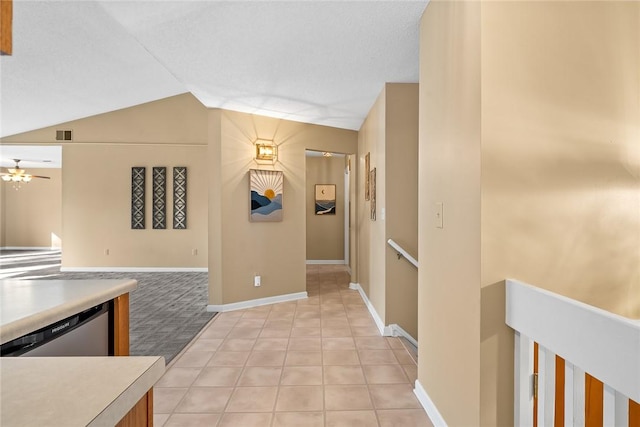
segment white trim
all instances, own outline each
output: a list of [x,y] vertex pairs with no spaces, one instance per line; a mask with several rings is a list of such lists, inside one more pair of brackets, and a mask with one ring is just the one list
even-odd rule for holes
[[61,247],[29,247],[13,246],[9,246],[7,247],[0,247],[0,250],[37,250],[56,251],[61,251]]
[[209,268],[187,267],[61,267],[60,272],[207,272]]
[[352,273],[351,267],[348,264],[344,264],[346,265],[346,269],[350,276]]
[[[350,283],[350,289],[357,290],[365,303],[377,326],[379,331],[382,336],[393,336],[392,328],[389,326],[385,326],[384,323],[365,293],[359,283]],[[355,284],[355,288],[351,287]]]
[[418,341],[400,326],[397,324],[390,324],[389,327],[390,327],[392,332],[390,336],[396,337],[400,336],[405,338],[408,341],[417,349],[418,347]]
[[447,424],[442,416],[438,410],[436,406],[418,380],[416,380],[415,384],[414,393],[430,419],[434,427],[447,427]]
[[359,284],[354,282],[350,282],[349,285],[349,289],[354,290],[356,290],[357,291],[360,285]]
[[346,265],[345,260],[306,260],[306,264],[309,265]]
[[225,312],[249,308],[277,303],[306,299],[308,296],[306,291],[304,292],[294,293],[275,296],[249,300],[233,303],[218,305],[207,305],[207,312]]

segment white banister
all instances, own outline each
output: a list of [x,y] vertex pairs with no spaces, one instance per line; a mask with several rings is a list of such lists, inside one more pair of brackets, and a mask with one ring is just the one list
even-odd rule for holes
[[418,261],[399,245],[394,241],[392,239],[388,239],[387,243],[393,248],[395,249],[399,258],[402,256],[406,259],[417,268],[418,268]]
[[[574,392],[578,386],[574,381],[579,380],[578,370],[588,373],[616,391],[640,403],[640,322],[623,317],[560,295],[514,280],[506,280],[506,323],[520,334],[536,342],[573,365]],[[580,403],[574,401],[574,424],[579,416]]]

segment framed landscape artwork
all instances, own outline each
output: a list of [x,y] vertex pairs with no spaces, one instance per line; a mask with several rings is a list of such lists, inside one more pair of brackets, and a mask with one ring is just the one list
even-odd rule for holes
[[336,186],[333,184],[320,184],[315,186],[315,215],[336,215]]
[[283,220],[283,171],[259,170],[251,169],[249,178],[250,184],[250,222],[278,222]]

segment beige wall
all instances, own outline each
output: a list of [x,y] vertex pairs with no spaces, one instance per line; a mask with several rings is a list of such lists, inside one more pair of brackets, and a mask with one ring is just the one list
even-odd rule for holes
[[[423,16],[421,33],[420,144],[420,340],[419,379],[449,425],[513,425],[513,333],[504,325],[504,278],[513,277],[624,315],[638,317],[640,300],[640,4],[629,2],[493,2],[483,3],[431,2]],[[433,228],[433,202],[444,201],[444,229]]]
[[[431,1],[427,7],[421,22],[420,49],[419,240],[419,355],[418,378],[449,426],[477,426],[480,422],[480,190],[480,2],[441,2]],[[436,202],[443,202],[443,228],[436,228]]]
[[[74,141],[63,144],[62,193],[62,215],[63,267],[191,267],[206,268],[208,264],[207,225],[208,200],[207,195],[207,111],[190,93],[27,133],[3,138],[2,143],[54,144],[56,129],[73,129]],[[168,166],[167,199],[168,228],[164,230],[152,230],[151,170],[153,166]],[[187,230],[172,230],[172,166],[188,166]],[[131,170],[133,166],[147,166],[146,207],[146,230],[132,230],[130,220],[131,204]],[[192,255],[195,248],[198,255]]]
[[[385,271],[386,263],[385,253],[386,249],[384,221],[381,220],[380,209],[385,206],[384,164],[385,138],[385,114],[386,92],[384,88],[369,112],[358,133],[358,186],[357,205],[358,255],[358,281],[379,315],[384,322],[385,316]],[[370,201],[365,201],[364,195],[365,181],[365,156],[370,153],[370,169],[376,168],[376,182],[377,192],[376,196],[377,214],[377,221],[370,220]]]
[[[316,157],[306,156],[306,260],[344,260],[344,231],[345,215],[344,197],[345,187],[345,157]],[[315,215],[315,188],[316,184],[332,184],[336,186],[336,215]]]
[[358,179],[359,175],[358,166],[358,154],[349,154],[347,163],[349,170],[349,227],[349,267],[351,274],[351,283],[358,283],[358,247],[359,243],[357,226],[358,212],[357,214],[358,204],[358,196],[362,187],[358,185]]
[[[306,264],[306,221],[305,150],[355,153],[357,149],[357,132],[227,111],[212,110],[209,115],[209,149],[208,166],[212,173],[210,180],[209,224],[211,228],[210,243],[219,236],[220,246],[210,252],[209,270],[219,269],[219,274],[210,275],[210,304],[224,304],[305,291]],[[259,168],[280,170],[284,171],[283,209],[284,221],[272,223],[249,223],[249,190],[248,171],[253,168]],[[275,165],[257,165],[253,159],[255,150],[253,143],[257,138],[271,140],[278,145],[278,160]],[[256,273],[262,276],[262,287],[253,287],[253,277]]]
[[[387,245],[387,239],[392,238],[416,258],[418,254],[417,222],[418,214],[417,188],[418,182],[418,84],[387,83],[365,120],[359,132],[359,177],[357,198],[359,257],[358,281],[367,295],[385,325],[398,324],[413,337],[417,337],[417,285],[418,271],[404,259],[398,259],[394,250]],[[365,156],[370,153],[370,169],[376,168],[376,221],[370,220],[370,201],[364,200]]]
[[[418,84],[386,84],[385,164],[386,174],[386,232],[385,241],[391,238],[418,260]],[[405,259],[398,259],[395,250],[385,244],[386,282],[386,324],[398,324],[414,338],[418,337],[417,301],[418,295],[418,270]]]
[[55,141],[56,129],[73,130],[73,142],[92,143],[112,143],[193,144],[202,145],[207,143],[207,111],[193,95],[187,93],[107,113],[89,117],[25,133],[4,137],[0,141],[4,143],[60,143]]
[[29,173],[34,175],[49,176],[51,180],[34,178],[31,182],[24,184],[16,191],[12,183],[0,182],[2,190],[1,208],[2,238],[0,247],[30,247],[47,248],[60,246],[61,228],[61,169],[28,169]]
[[[207,247],[206,146],[79,144],[64,146],[63,151],[63,234],[64,240],[63,267],[110,267],[207,267]],[[132,166],[146,166],[146,229],[138,230],[131,229],[131,170]],[[167,229],[157,230],[152,228],[152,169],[155,165],[167,167]],[[187,166],[187,230],[176,230],[172,228],[173,197],[172,188],[172,168],[176,166]],[[105,255],[105,249],[109,249],[109,255]],[[197,250],[197,255],[193,255],[193,250]]]
[[626,316],[640,317],[640,4],[636,2],[514,2],[490,3],[482,5],[482,261],[481,420],[484,425],[510,423],[512,411],[512,333],[504,324],[504,278],[512,277]]

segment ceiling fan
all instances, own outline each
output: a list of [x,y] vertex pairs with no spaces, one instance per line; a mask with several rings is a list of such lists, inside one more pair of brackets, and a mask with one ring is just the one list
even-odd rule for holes
[[0,177],[3,181],[8,182],[19,183],[23,182],[28,183],[34,178],[51,179],[47,176],[43,176],[27,174],[25,170],[20,168],[19,165],[21,159],[12,159],[15,163],[15,168],[7,168],[8,172],[0,172]]

